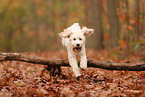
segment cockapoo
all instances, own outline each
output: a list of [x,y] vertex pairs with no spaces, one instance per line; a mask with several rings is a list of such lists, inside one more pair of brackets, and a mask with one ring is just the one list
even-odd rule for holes
[[62,43],[67,49],[68,55],[68,59],[70,66],[71,66],[74,73],[75,77],[79,77],[81,76],[80,69],[79,69],[76,57],[79,56],[80,58],[80,66],[82,70],[85,70],[87,67],[87,58],[86,54],[85,47],[86,38],[90,36],[92,33],[93,35],[94,30],[92,29],[88,29],[87,27],[83,27],[81,30],[81,28],[79,24],[80,23],[74,23],[74,24],[66,29],[64,29],[64,31],[60,33],[59,32],[59,36],[62,38]]

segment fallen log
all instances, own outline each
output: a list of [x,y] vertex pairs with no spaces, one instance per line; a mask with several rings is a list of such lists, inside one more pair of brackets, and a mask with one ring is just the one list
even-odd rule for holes
[[[30,55],[19,53],[1,53],[0,51],[0,62],[9,60],[12,61],[10,60],[17,61],[26,62],[28,63],[39,64],[51,66],[70,66],[68,60],[63,60],[59,59],[49,58],[38,57]],[[109,61],[110,62],[106,61],[102,61],[92,60],[88,60],[88,67],[92,67],[105,69],[110,70],[122,70],[137,71],[145,71],[145,63],[113,63]]]

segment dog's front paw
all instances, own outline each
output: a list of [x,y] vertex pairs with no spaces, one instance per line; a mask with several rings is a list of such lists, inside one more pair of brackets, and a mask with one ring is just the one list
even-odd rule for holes
[[72,68],[75,76],[76,78],[81,76],[80,70],[77,66],[77,68]]
[[87,66],[87,63],[82,63],[81,62],[80,67],[82,70],[86,70]]
[[79,68],[77,68],[79,69],[75,71],[74,74],[76,78],[79,78],[81,75]]
[[80,72],[79,74],[76,74],[75,76],[76,78],[80,78],[81,76]]

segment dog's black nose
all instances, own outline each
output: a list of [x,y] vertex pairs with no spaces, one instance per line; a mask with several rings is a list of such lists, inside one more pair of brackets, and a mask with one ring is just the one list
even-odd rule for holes
[[76,44],[77,47],[81,46],[79,45],[81,44]]

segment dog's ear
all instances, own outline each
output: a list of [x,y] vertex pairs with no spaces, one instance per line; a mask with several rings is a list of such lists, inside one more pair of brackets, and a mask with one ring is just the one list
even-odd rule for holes
[[92,33],[93,35],[94,30],[92,29],[88,29],[87,27],[83,27],[82,30],[84,33],[85,37],[89,37]]
[[59,33],[59,36],[62,38],[69,38],[71,34],[71,31],[69,31],[66,29],[64,29],[64,31]]

